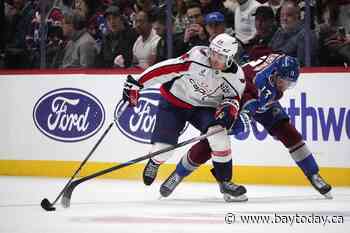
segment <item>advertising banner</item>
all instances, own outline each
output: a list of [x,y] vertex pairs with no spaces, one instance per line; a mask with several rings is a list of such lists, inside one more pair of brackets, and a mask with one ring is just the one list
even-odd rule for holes
[[[0,75],[0,88],[1,110],[0,118],[1,126],[0,136],[1,140],[0,153],[0,160],[82,161],[110,123],[115,120],[116,124],[92,157],[90,161],[105,162],[123,162],[147,154],[150,150],[150,138],[155,125],[159,94],[158,87],[142,90],[139,105],[133,108],[129,107],[121,113],[121,102],[122,90],[126,74],[23,74],[21,75]],[[350,85],[350,73],[303,73],[294,89],[287,91],[281,101],[292,122],[301,134],[320,165],[326,167],[350,168],[350,93],[347,89]],[[232,144],[233,160],[236,165],[263,166],[295,166],[294,162],[283,145],[272,137],[257,122],[252,122],[250,133],[232,136]],[[188,124],[183,131],[179,141],[198,136],[199,132]],[[177,150],[169,162],[175,164],[189,147],[188,146]]]

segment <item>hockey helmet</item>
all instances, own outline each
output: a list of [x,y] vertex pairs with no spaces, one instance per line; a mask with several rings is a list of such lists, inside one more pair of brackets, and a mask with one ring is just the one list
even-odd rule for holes
[[300,72],[300,66],[298,61],[296,58],[286,55],[287,56],[283,56],[278,62],[278,72],[282,79],[289,80],[287,81],[297,82]]
[[225,64],[226,68],[230,67],[234,62],[234,56],[236,55],[238,48],[238,43],[235,37],[233,37],[225,33],[223,33],[214,37],[209,46],[209,48],[211,52],[215,52],[222,56],[223,58],[223,63]]
[[286,55],[284,56],[278,60],[276,69],[277,73],[277,76],[281,79],[286,81],[289,83],[288,88],[291,88],[295,86],[298,80],[300,73],[300,66],[298,61],[296,58]]

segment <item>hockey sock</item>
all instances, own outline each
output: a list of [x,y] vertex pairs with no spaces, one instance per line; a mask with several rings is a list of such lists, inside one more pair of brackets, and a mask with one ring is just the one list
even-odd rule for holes
[[300,161],[296,162],[297,164],[302,170],[306,176],[310,176],[319,172],[319,169],[317,164],[312,154],[311,154],[304,159]]
[[306,176],[309,176],[318,173],[319,169],[317,164],[311,152],[303,141],[302,141],[290,148],[290,153],[292,157],[296,163],[302,170]]
[[181,160],[177,165],[176,168],[176,173],[180,176],[184,177],[189,175],[193,170],[190,170],[185,167],[182,162]]
[[189,156],[191,152],[189,151],[185,156],[184,155],[178,164],[177,163],[176,169],[176,173],[181,176],[184,177],[189,175],[192,171],[196,170],[196,169],[200,166],[192,161],[191,160]]
[[308,148],[304,141],[303,142],[302,137],[293,125],[291,125],[289,121],[280,121],[272,130],[272,134],[276,136],[288,149],[292,158],[301,169],[306,176],[309,176],[318,173],[319,169],[317,164],[311,152]]
[[[166,152],[156,156],[150,159],[154,162],[154,163],[160,165],[167,161],[170,157],[171,158],[174,153],[174,150],[173,150]],[[168,146],[172,146],[170,144],[158,142],[155,142],[152,147],[151,151],[153,152],[161,150],[170,147]]]
[[207,162],[211,157],[211,152],[212,152],[207,139],[205,139],[193,145],[190,149],[187,155],[188,156],[188,160],[192,162],[192,164],[198,165],[198,166]]
[[230,181],[232,178],[232,159],[227,162],[219,162],[213,161],[213,165],[215,170],[215,178],[220,182],[226,181]]
[[279,141],[283,143],[284,146],[290,150],[296,145],[301,142],[302,142],[302,137],[301,135],[296,129],[293,125],[291,125],[289,121],[281,121],[277,123],[276,123],[274,127],[271,130],[271,134],[276,137]]
[[196,169],[202,164],[203,164],[208,160],[211,158],[211,150],[210,148],[207,140],[203,140],[193,145],[185,156],[184,155],[178,164],[177,163],[176,171],[178,175],[185,176],[189,175],[190,173]]

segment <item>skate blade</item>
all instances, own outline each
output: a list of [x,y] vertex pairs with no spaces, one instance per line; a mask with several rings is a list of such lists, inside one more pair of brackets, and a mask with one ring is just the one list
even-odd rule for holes
[[333,197],[330,191],[324,194],[322,195],[327,199],[333,199]]
[[228,194],[224,194],[223,197],[226,202],[244,202],[248,201],[248,197],[244,194],[241,195],[236,197],[232,196]]

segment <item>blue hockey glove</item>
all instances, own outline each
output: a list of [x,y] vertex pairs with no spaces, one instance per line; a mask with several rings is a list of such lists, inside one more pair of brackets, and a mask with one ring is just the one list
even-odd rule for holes
[[258,99],[251,99],[246,102],[242,107],[250,116],[254,116],[257,113],[262,113],[268,110],[271,104],[276,101],[276,92],[272,89],[270,89],[265,86],[260,90],[259,91],[259,95]]
[[267,87],[269,86],[264,86],[259,92],[259,100],[258,98],[259,103],[259,107],[263,107],[264,106],[275,99],[276,93],[276,91],[272,88]]
[[231,135],[237,135],[241,133],[249,133],[250,129],[250,117],[247,111],[241,111],[238,116],[232,128],[229,132],[228,134]]

